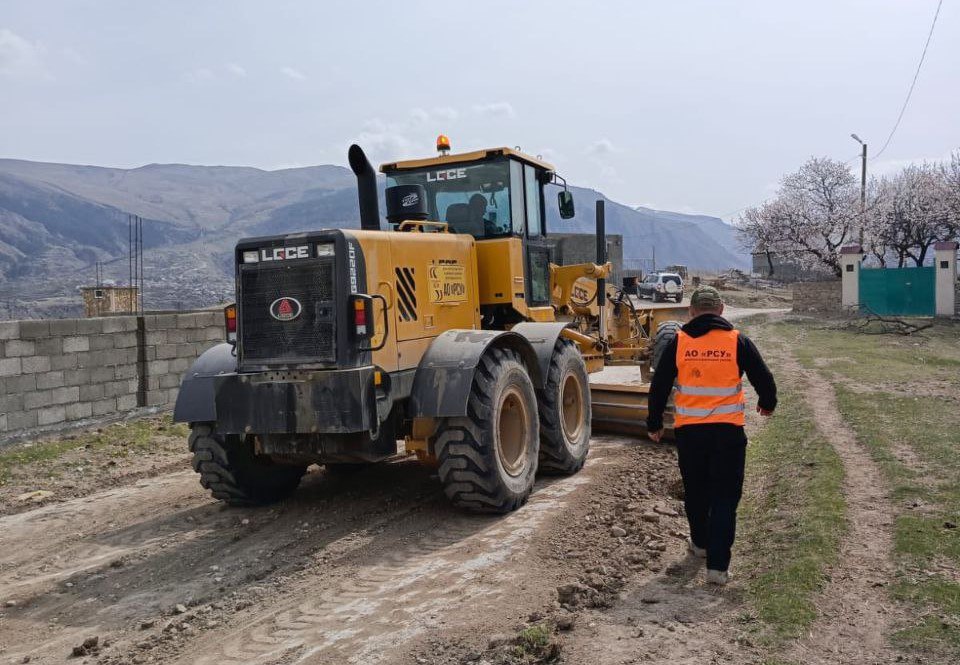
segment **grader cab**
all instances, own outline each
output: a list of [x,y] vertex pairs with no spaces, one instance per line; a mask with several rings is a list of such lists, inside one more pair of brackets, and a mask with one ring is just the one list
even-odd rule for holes
[[[403,451],[436,468],[447,496],[458,506],[477,511],[508,512],[525,503],[538,472],[572,474],[584,466],[593,427],[642,431],[651,358],[677,327],[660,322],[677,311],[642,310],[607,281],[603,202],[597,204],[597,263],[555,266],[547,240],[545,189],[556,183],[561,218],[574,216],[573,198],[550,164],[506,147],[453,155],[442,135],[434,158],[384,164],[387,230],[381,229],[376,176],[361,148],[352,145],[348,160],[358,179],[361,230],[329,229],[241,240],[235,248],[237,303],[227,318],[236,324],[231,341],[207,351],[185,375],[175,410],[175,420],[190,423],[193,466],[214,496],[233,504],[258,504],[278,499],[293,491],[310,463],[322,464],[332,473],[396,457],[401,438]],[[627,365],[635,372],[625,384],[590,383],[590,374],[611,365]]]

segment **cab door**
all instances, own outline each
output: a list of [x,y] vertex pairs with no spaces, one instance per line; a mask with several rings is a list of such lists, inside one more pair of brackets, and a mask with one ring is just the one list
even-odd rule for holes
[[522,168],[522,197],[524,205],[526,222],[524,237],[524,247],[526,276],[525,283],[526,303],[531,307],[540,307],[549,305],[551,300],[550,287],[549,264],[551,260],[551,248],[546,239],[545,214],[541,183],[539,183],[537,169],[531,165],[515,163]]

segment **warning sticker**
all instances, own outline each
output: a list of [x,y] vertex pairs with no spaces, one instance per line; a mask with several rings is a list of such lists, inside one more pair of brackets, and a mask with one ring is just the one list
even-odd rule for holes
[[464,302],[466,298],[466,279],[464,266],[459,264],[434,264],[429,267],[430,293],[430,302],[441,304],[450,304]]

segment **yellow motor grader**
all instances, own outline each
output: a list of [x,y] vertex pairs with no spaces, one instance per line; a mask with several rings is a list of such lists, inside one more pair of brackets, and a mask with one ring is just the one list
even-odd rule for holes
[[[230,504],[258,504],[276,500],[294,491],[309,464],[318,463],[334,474],[396,456],[400,439],[405,451],[436,467],[446,495],[459,507],[484,512],[509,512],[527,501],[537,473],[575,474],[586,460],[592,428],[642,433],[651,359],[676,331],[681,309],[642,309],[608,282],[603,201],[597,203],[597,263],[559,266],[552,263],[546,228],[545,189],[556,184],[561,219],[574,216],[573,196],[550,164],[511,148],[495,148],[450,155],[448,139],[440,136],[437,157],[384,164],[387,231],[382,229],[376,175],[360,146],[350,146],[349,163],[358,180],[360,230],[324,229],[240,240],[235,247],[236,304],[226,309],[228,342],[207,350],[184,376],[174,416],[192,427],[189,443],[202,486]],[[625,384],[591,384],[589,375],[611,365],[632,365],[634,374]]]

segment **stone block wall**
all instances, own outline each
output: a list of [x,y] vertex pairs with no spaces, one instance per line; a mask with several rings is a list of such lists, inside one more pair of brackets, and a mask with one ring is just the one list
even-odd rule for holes
[[174,404],[182,374],[203,351],[224,339],[222,315],[218,310],[200,312],[77,319],[0,321],[0,440],[35,429],[55,428],[71,422],[110,417],[144,406],[165,407]]
[[817,282],[797,282],[793,284],[793,311],[800,313],[838,313],[842,312],[841,297],[841,280],[836,280]]

